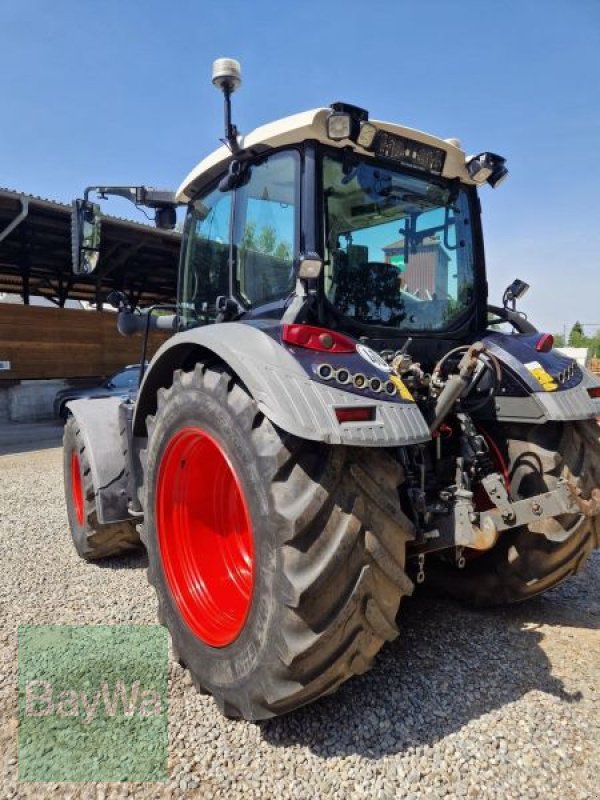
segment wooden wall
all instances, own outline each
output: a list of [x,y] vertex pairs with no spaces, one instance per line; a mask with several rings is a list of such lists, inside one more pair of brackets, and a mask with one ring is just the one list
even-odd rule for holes
[[600,375],[600,358],[592,358],[589,363],[589,367],[591,371],[598,375]]
[[[40,307],[0,303],[0,361],[10,361],[11,369],[7,371],[0,370],[0,386],[3,380],[65,378],[107,376],[127,364],[138,363],[141,357],[142,335],[123,337],[116,328],[117,317],[116,313]],[[155,332],[150,335],[149,358],[167,337],[164,332]]]

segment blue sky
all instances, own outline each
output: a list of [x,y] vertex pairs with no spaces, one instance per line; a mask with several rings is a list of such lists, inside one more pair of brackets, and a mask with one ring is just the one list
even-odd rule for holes
[[[522,306],[542,329],[560,330],[576,320],[600,324],[600,0],[514,0],[490,2],[428,0],[268,2],[264,1],[118,0],[23,0],[0,4],[0,70],[2,93],[0,137],[0,185],[70,202],[88,183],[123,183],[175,187],[197,161],[215,147],[222,132],[221,100],[209,82],[212,59],[226,55],[241,60],[245,84],[234,99],[235,121],[245,131],[274,118],[342,99],[368,108],[373,118],[392,120],[445,137],[459,136],[468,152],[495,151],[507,157],[511,178],[495,192],[487,188],[482,191],[491,300],[499,301],[503,287],[518,275],[533,285]],[[131,216],[131,206],[112,205],[111,211]]]

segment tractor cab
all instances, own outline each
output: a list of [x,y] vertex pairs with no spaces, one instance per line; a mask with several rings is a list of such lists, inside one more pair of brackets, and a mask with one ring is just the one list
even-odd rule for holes
[[299,321],[338,330],[372,344],[376,349],[398,350],[410,335],[416,348],[422,340],[431,357],[431,339],[445,340],[441,350],[474,337],[487,323],[486,279],[477,185],[487,181],[496,185],[507,175],[503,158],[489,154],[467,159],[457,140],[443,140],[390,123],[370,121],[366,110],[336,102],[330,107],[293,115],[236,138],[236,147],[224,146],[202,161],[186,178],[176,194],[179,203],[188,203],[179,281],[179,329],[226,319]]

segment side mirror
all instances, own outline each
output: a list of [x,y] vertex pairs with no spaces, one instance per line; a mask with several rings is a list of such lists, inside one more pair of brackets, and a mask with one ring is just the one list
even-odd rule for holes
[[86,200],[77,199],[73,202],[72,217],[72,270],[75,275],[89,275],[97,268],[100,252],[100,241],[101,219],[99,205]]

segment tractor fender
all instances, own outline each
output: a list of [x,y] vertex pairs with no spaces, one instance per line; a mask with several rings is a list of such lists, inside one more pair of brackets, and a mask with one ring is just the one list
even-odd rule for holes
[[122,402],[117,396],[107,398],[86,398],[69,401],[67,407],[77,422],[91,469],[94,491],[96,498],[96,513],[100,524],[121,522],[132,519],[128,509],[128,471],[126,463],[126,452],[122,443],[119,409]]
[[[358,400],[356,395],[312,380],[294,357],[274,339],[258,327],[245,323],[229,322],[191,329],[171,336],[155,354],[140,386],[132,431],[136,437],[146,436],[146,417],[156,411],[158,389],[171,386],[174,370],[191,369],[197,361],[216,357],[231,369],[243,383],[261,411],[272,422],[285,431],[299,438],[330,443],[372,447],[401,446],[427,441],[430,437],[426,422],[416,404],[381,401],[368,398]],[[335,414],[336,406],[357,406],[376,406],[374,421],[340,424]]]
[[[502,394],[496,396],[494,417],[500,421],[528,422],[539,424],[552,421],[563,422],[592,419],[600,417],[600,398],[594,395],[600,390],[600,380],[584,367],[578,366],[574,360],[556,350],[545,352],[536,352],[535,345],[541,334],[506,334],[496,332],[486,335],[482,340],[488,349],[520,379],[527,393],[522,396],[509,396]],[[549,386],[539,381],[531,367],[541,367],[541,372],[549,379]]]

